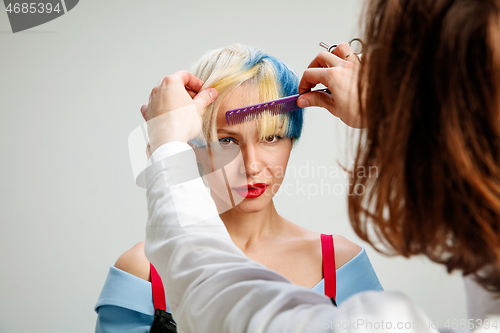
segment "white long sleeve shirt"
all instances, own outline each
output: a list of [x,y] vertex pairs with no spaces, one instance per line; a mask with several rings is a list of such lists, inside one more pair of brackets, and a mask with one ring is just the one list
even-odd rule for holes
[[423,311],[400,292],[364,292],[347,299],[339,308],[334,307],[328,298],[309,289],[290,283],[287,279],[245,256],[243,252],[234,245],[201,178],[199,178],[195,155],[190,146],[180,142],[172,142],[159,147],[152,155],[153,163],[146,172],[148,209],[149,215],[146,232],[146,255],[158,271],[163,280],[170,307],[178,325],[178,332],[212,332],[216,333],[265,332],[438,332]]

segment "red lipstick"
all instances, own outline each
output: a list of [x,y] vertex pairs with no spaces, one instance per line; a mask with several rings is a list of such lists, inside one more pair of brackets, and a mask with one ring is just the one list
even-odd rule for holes
[[269,185],[265,183],[257,183],[253,184],[249,184],[242,186],[234,188],[233,189],[241,196],[245,198],[255,198],[261,196],[266,190]]

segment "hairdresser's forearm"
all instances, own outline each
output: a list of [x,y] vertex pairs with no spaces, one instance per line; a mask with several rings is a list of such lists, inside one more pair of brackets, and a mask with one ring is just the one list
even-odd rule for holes
[[[400,322],[413,323],[412,329],[407,332],[437,332],[428,328],[429,319],[419,308],[403,295],[396,293],[365,292],[352,297],[336,309],[326,297],[308,289],[291,284],[279,275],[246,257],[232,242],[201,179],[195,180],[171,187],[167,186],[167,179],[174,184],[176,175],[196,171],[195,155],[191,150],[191,157],[185,160],[185,165],[169,164],[155,164],[148,174],[148,201],[149,217],[146,236],[146,255],[157,268],[164,282],[168,300],[180,331],[187,332],[264,332],[268,333],[285,332],[351,332],[355,331],[378,332],[376,325],[389,322],[395,325]],[[173,152],[190,148],[186,144],[172,143],[164,146]],[[189,220],[200,221],[195,226],[181,227],[178,221],[189,222]]]

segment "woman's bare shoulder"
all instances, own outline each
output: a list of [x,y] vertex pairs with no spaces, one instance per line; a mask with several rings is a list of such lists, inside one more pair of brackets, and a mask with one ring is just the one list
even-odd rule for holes
[[[361,252],[361,247],[355,243],[349,240],[343,236],[335,234],[333,237],[334,243],[335,263],[336,269],[341,267],[352,259]],[[321,256],[321,240],[320,235],[322,234],[306,229],[302,229],[308,231],[303,233],[304,239],[307,239],[307,244],[308,242],[310,248],[316,249],[315,253]]]
[[310,240],[319,239],[321,234],[311,230],[310,230],[299,225],[286,219],[285,218],[285,222],[287,223],[287,230],[289,231],[288,235],[292,238],[299,238],[303,240]]
[[333,238],[334,240],[335,260],[337,269],[345,264],[357,255],[361,251],[361,247],[355,243],[340,235],[335,234]]
[[116,262],[114,266],[119,269],[129,273],[147,281],[150,281],[150,264],[145,254],[144,247],[144,241],[138,243],[133,247],[121,255]]

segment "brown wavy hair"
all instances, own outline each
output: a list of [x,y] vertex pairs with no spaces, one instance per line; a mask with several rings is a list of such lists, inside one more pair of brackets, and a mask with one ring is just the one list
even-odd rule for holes
[[351,193],[360,193],[360,189],[365,189],[363,195],[349,195],[349,214],[356,233],[382,253],[402,255],[406,257],[423,254],[435,262],[446,265],[448,271],[461,270],[464,275],[474,274],[478,282],[488,290],[500,293],[500,0],[373,0],[365,7],[365,49],[359,84],[362,121],[367,127],[358,146],[354,170],[378,168],[378,177],[365,177],[365,173],[351,173]]

